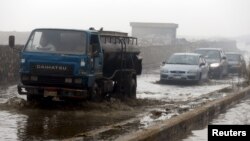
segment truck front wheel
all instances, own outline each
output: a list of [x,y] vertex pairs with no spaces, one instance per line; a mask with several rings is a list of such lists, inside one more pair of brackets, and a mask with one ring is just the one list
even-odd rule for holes
[[42,98],[42,96],[41,96],[30,94],[31,95],[27,95],[27,100],[28,102],[32,102],[33,100],[33,102],[40,101]]
[[92,88],[90,93],[90,97],[91,101],[99,102],[103,99],[102,92],[97,83],[94,83],[93,87]]

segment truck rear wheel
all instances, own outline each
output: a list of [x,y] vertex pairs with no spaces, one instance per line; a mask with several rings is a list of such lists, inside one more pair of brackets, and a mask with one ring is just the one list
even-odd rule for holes
[[136,80],[133,78],[131,78],[128,84],[128,86],[126,90],[126,93],[129,98],[136,99]]

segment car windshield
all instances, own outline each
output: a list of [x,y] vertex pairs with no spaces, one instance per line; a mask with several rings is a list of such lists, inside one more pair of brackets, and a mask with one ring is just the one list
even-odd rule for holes
[[197,50],[194,52],[201,54],[202,55],[207,59],[220,60],[220,54],[218,50]]
[[172,55],[167,62],[167,64],[178,64],[193,65],[198,65],[199,60],[198,56],[190,55]]
[[37,30],[33,32],[29,39],[26,48],[25,46],[25,51],[36,52],[49,52],[54,53],[73,54],[81,54],[85,53],[86,49],[86,33],[78,31],[64,30],[48,30],[42,29],[44,30]]
[[226,54],[228,61],[239,61],[240,59],[240,55],[238,54]]

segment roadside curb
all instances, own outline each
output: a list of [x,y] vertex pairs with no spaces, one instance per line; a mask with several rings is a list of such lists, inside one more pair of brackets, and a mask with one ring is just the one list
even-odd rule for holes
[[131,141],[142,141],[163,140],[169,140],[167,141],[175,140],[179,139],[192,130],[202,126],[206,126],[208,123],[210,121],[216,116],[227,109],[229,106],[235,104],[240,100],[246,96],[247,96],[250,91],[250,85],[242,90],[233,94],[227,96],[221,99],[216,100],[208,103],[200,107],[188,112],[184,113],[180,115],[153,125],[150,127],[146,129],[141,130],[122,136],[116,139],[118,141],[124,141],[122,140]]

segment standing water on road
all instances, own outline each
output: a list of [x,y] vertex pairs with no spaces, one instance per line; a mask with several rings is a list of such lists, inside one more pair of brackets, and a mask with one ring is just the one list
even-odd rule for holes
[[[150,74],[146,74],[138,77],[137,100],[125,104],[116,100],[112,100],[108,102],[99,103],[86,103],[80,107],[55,107],[51,108],[49,107],[43,108],[31,105],[26,106],[22,106],[23,103],[26,104],[25,98],[27,97],[18,95],[16,85],[4,89],[0,89],[0,140],[9,140],[13,141],[18,140],[59,140],[71,137],[81,133],[87,132],[104,127],[109,126],[110,128],[117,123],[130,119],[135,119],[135,121],[140,121],[139,124],[142,127],[147,127],[152,122],[159,120],[163,120],[169,116],[171,116],[171,114],[166,115],[161,113],[159,100],[166,102],[176,103],[177,102],[192,102],[193,100],[200,99],[210,100],[211,96],[206,94],[211,92],[232,86],[231,82],[226,84],[226,80],[219,82],[213,82],[213,81],[199,85],[190,85],[184,86],[161,84],[158,83],[159,75],[154,73]],[[11,100],[14,97],[19,97],[18,105],[13,106]],[[146,111],[150,113],[145,115],[143,113],[138,120],[138,115]],[[150,109],[149,106],[155,108],[154,110]],[[156,114],[156,116],[152,116],[151,113]],[[157,116],[158,113],[164,116]],[[165,106],[163,108],[165,111]]]
[[[118,105],[126,112],[121,112],[117,111],[111,112],[114,108],[108,103],[105,103],[101,106],[97,104],[93,103],[86,103],[87,106],[84,107],[84,104],[81,108],[77,107],[56,107],[59,105],[53,104],[52,108],[48,106],[42,107],[31,105],[26,106],[20,105],[16,105],[11,103],[11,99],[15,99],[15,97],[21,97],[17,93],[16,86],[12,86],[5,89],[0,89],[0,140],[8,140],[12,141],[19,140],[59,140],[71,137],[81,132],[92,130],[98,127],[110,125],[124,119],[130,118],[133,114],[129,108],[130,107],[122,107],[122,105]],[[22,104],[22,100],[23,99],[17,98],[16,99],[21,101],[16,104]],[[88,108],[94,108],[92,109],[86,109]]]

